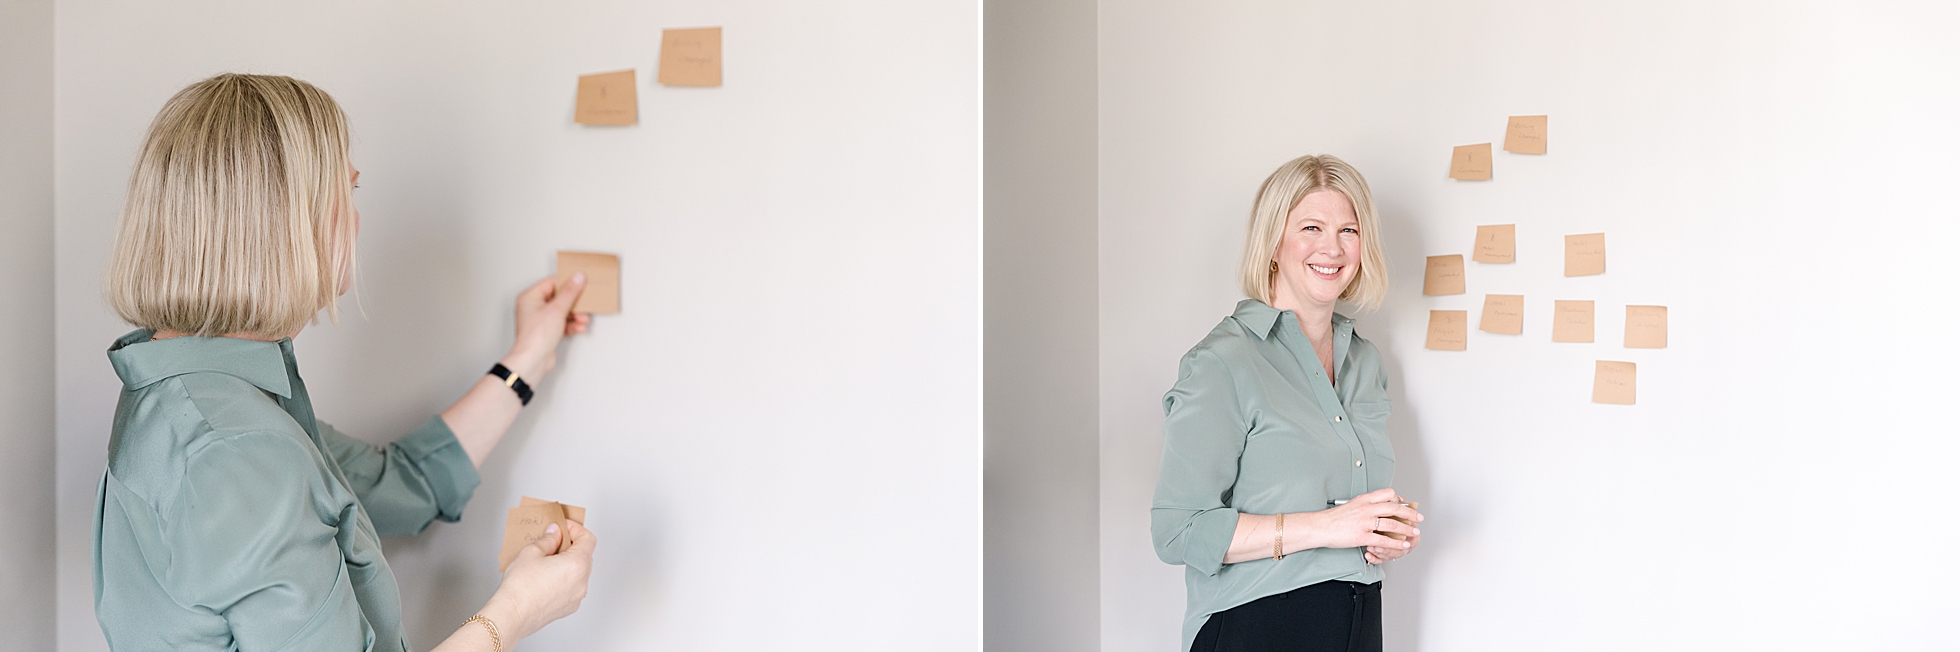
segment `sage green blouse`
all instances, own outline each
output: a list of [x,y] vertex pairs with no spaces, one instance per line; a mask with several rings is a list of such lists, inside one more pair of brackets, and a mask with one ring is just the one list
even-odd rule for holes
[[1248,298],[1183,357],[1177,382],[1165,396],[1164,450],[1150,516],[1155,551],[1164,562],[1186,566],[1187,606],[1182,649],[1187,651],[1209,615],[1258,599],[1328,580],[1374,583],[1384,578],[1381,567],[1365,563],[1362,548],[1304,550],[1279,560],[1267,558],[1227,565],[1224,561],[1241,512],[1258,515],[1326,510],[1330,500],[1343,500],[1389,486],[1395,461],[1385,427],[1391,406],[1380,354],[1372,344],[1355,334],[1351,318],[1333,315],[1335,382],[1330,384],[1293,311],[1282,311]]
[[139,330],[116,340],[108,355],[123,384],[95,512],[93,556],[96,615],[112,650],[406,651],[398,589],[378,537],[416,534],[436,519],[456,521],[480,479],[465,452],[438,416],[388,446],[373,446],[317,422],[288,340],[261,342],[230,338],[183,337],[152,342],[152,330]]

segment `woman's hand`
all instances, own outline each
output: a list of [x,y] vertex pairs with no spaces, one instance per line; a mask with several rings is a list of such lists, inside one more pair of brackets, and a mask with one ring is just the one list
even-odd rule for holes
[[[522,550],[509,566],[502,583],[481,613],[498,627],[507,648],[520,639],[528,637],[549,623],[575,612],[586,595],[596,537],[581,525],[567,521],[568,532],[558,532],[556,525],[548,526],[546,536]],[[570,536],[572,544],[564,553],[553,554],[561,536]]]
[[[1314,523],[1307,529],[1313,539],[1308,547],[1345,548],[1363,547],[1405,552],[1413,547],[1420,531],[1411,524],[1422,520],[1422,515],[1405,505],[1392,489],[1386,488],[1358,496],[1344,504],[1326,510],[1310,513]],[[1405,542],[1379,533],[1389,532],[1409,537]],[[1389,517],[1399,517],[1410,522],[1406,523]]]
[[571,308],[585,285],[583,273],[574,275],[564,287],[558,288],[553,278],[545,278],[524,291],[517,297],[515,313],[515,343],[502,363],[534,386],[555,367],[557,346],[563,337],[586,332],[592,319],[589,313],[571,313]]

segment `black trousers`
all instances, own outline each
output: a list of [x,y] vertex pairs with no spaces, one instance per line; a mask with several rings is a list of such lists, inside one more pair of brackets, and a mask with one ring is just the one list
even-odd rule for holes
[[1381,598],[1381,583],[1365,584],[1342,581],[1327,581],[1259,599],[1212,615],[1197,634],[1191,652],[1380,652],[1383,648]]

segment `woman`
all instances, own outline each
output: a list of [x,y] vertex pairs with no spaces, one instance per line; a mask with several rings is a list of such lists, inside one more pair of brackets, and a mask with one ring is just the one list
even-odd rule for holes
[[[322,309],[337,320],[336,299],[350,286],[359,216],[350,199],[358,174],[348,161],[348,134],[342,111],[326,93],[294,78],[226,74],[191,85],[170,100],[151,125],[133,172],[106,284],[106,298],[120,316],[140,329],[117,340],[108,353],[123,384],[95,514],[94,543],[96,615],[113,650],[406,650],[399,594],[378,537],[414,535],[436,519],[456,521],[479,480],[477,470],[554,364],[560,338],[586,330],[590,316],[569,314],[583,279],[558,289],[548,278],[517,297],[515,345],[496,367],[446,411],[390,445],[375,448],[316,420],[290,341]],[[522,552],[484,608],[435,649],[442,652],[500,651],[577,608],[585,592],[595,537],[572,523]],[[571,537],[568,550],[555,554],[560,537]]]
[[1373,308],[1386,292],[1386,274],[1373,202],[1361,174],[1336,157],[1304,156],[1284,164],[1264,182],[1255,201],[1240,269],[1241,284],[1249,297],[1182,358],[1178,381],[1165,397],[1165,444],[1152,511],[1152,535],[1161,560],[1186,566],[1187,608],[1182,647],[1193,652],[1276,650],[1381,650],[1380,563],[1404,556],[1420,542],[1420,516],[1388,488],[1394,460],[1384,426],[1391,408],[1379,352],[1354,332],[1352,319],[1334,312],[1338,300]]

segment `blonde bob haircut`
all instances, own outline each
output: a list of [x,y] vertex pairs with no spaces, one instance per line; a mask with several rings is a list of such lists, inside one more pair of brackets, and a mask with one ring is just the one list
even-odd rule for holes
[[273,339],[288,337],[309,323],[322,308],[337,323],[337,298],[351,281],[356,227],[352,220],[348,155],[349,139],[344,113],[329,95],[304,81],[282,76],[224,74],[189,85],[168,101],[148,129],[130,179],[105,284],[105,299],[121,318],[138,327],[207,336],[238,334]]
[[1360,265],[1355,277],[1338,298],[1364,309],[1377,308],[1385,296],[1388,286],[1386,264],[1379,245],[1379,221],[1368,185],[1356,169],[1333,155],[1301,156],[1281,166],[1268,177],[1260,187],[1251,212],[1239,276],[1243,290],[1249,296],[1271,305],[1276,274],[1271,268],[1290,212],[1304,197],[1314,192],[1331,191],[1344,195],[1354,206],[1362,250]]

